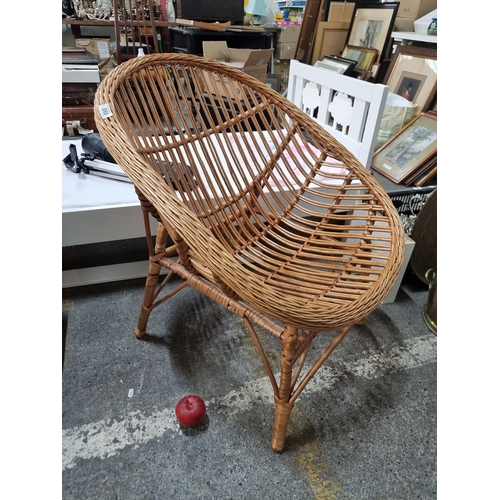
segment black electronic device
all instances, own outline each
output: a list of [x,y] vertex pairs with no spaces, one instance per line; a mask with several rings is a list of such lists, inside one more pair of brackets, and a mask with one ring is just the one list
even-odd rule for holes
[[[110,154],[98,133],[93,133],[85,136],[82,140],[82,148],[84,152],[79,158],[75,144],[69,144],[69,154],[62,160],[67,169],[78,174],[83,173],[131,183],[132,182]],[[170,182],[176,190],[184,190],[178,171],[171,162],[168,167],[165,162],[161,162],[160,170],[165,179],[167,175]],[[184,183],[191,189],[195,189],[198,185],[191,167],[188,166],[190,176],[184,174]]]
[[65,157],[63,161],[67,169],[79,174],[81,172],[88,174],[126,182],[132,182],[123,171],[116,163],[104,161],[97,156],[87,153],[83,153],[79,158],[75,144],[70,144],[69,149],[69,154]]
[[225,22],[229,21],[233,24],[242,25],[245,15],[243,0],[214,0],[201,2],[198,0],[176,0],[175,4],[176,14],[177,18],[196,21],[217,22]]

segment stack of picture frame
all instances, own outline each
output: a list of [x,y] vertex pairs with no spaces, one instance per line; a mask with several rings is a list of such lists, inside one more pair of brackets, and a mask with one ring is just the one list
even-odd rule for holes
[[396,49],[382,83],[388,86],[389,91],[404,97],[416,106],[418,113],[413,119],[378,150],[374,154],[372,168],[390,179],[397,184],[422,186],[437,176],[437,113],[435,109],[437,105],[437,50],[407,45],[399,45]]
[[388,141],[374,153],[371,168],[398,184],[422,186],[437,176],[437,114],[432,112],[421,112]]
[[341,21],[349,23],[349,28],[347,34],[346,44],[354,46],[367,48],[376,49],[380,55],[379,60],[390,56],[391,36],[400,3],[398,2],[377,2],[372,0],[371,2],[354,2],[332,1],[327,0],[326,5],[325,20],[329,22]]
[[[397,184],[422,186],[437,177],[437,50],[432,48],[408,45],[397,45],[393,51],[392,33],[400,2],[361,0],[352,2],[327,0],[325,4],[325,26],[330,22],[329,43],[322,41],[318,42],[318,47],[333,46],[334,35],[345,41],[344,48],[338,54],[318,55],[318,59],[314,65],[360,79],[377,81],[388,86],[389,91],[405,98],[415,106],[416,116],[373,154],[372,168]],[[335,30],[335,23],[350,24],[346,35],[340,28]],[[384,74],[378,72],[383,66]]]
[[347,37],[347,41],[346,45],[367,49],[376,49],[376,53],[374,63],[379,63],[390,57],[391,47],[391,35],[398,10],[400,2],[375,2],[371,3],[359,2],[354,2],[353,15]]
[[[325,21],[319,23],[311,63],[315,64],[323,55],[339,56],[345,59],[356,60],[357,64],[353,70],[345,73],[357,78],[365,80],[376,77],[381,63],[390,58],[391,40],[391,35],[400,2],[390,2],[360,1],[354,2],[326,1],[325,8]],[[336,48],[338,52],[326,52],[326,48]]]

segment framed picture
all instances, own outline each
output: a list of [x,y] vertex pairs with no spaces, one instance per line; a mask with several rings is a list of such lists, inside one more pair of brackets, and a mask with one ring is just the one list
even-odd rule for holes
[[348,76],[351,76],[357,79],[368,81],[372,76],[372,72],[367,70],[363,70],[353,69],[352,73]]
[[421,112],[427,112],[434,99],[437,89],[437,49],[432,49],[403,45],[399,45],[396,50],[392,58],[384,79],[383,83],[389,87],[389,91],[404,97],[417,106]]
[[348,59],[355,60],[357,63],[355,67],[357,71],[371,71],[373,65],[377,59],[378,55],[378,50],[376,49],[367,48],[358,46],[346,45],[341,55],[344,58]]
[[266,85],[268,86],[277,92],[281,92],[281,75],[273,74],[267,74],[266,81]]
[[389,56],[390,43],[392,30],[400,2],[386,2],[384,3],[363,4],[363,5],[356,4],[354,15],[347,38],[347,44],[362,47],[376,49],[378,50],[378,58],[376,62],[382,62],[384,58]]
[[349,30],[349,23],[343,22],[319,22],[317,27],[311,60],[311,64],[313,65],[325,55],[340,55],[346,43],[348,30]]
[[374,153],[372,164],[372,168],[397,184],[401,183],[414,172],[428,163],[437,153],[437,115],[429,113],[420,113],[393,137]]
[[380,67],[380,63],[374,63],[371,69],[371,78],[376,79]]
[[410,176],[405,179],[403,183],[407,186],[412,185],[418,186],[421,185],[427,181],[432,179],[437,173],[437,154],[426,163],[418,169]]
[[343,58],[338,56],[332,55],[324,55],[321,60],[316,61],[314,66],[332,71],[338,74],[342,74],[347,76],[351,74],[353,70],[357,63],[357,61]]
[[330,1],[326,0],[326,12],[325,17],[326,21],[334,21],[347,22],[351,24],[356,4],[356,2],[338,1]]

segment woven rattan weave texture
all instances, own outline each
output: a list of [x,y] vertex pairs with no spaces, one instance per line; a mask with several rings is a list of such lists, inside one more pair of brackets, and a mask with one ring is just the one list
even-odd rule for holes
[[[191,55],[160,54],[133,59],[117,67],[100,85],[95,100],[96,123],[107,148],[134,183],[144,211],[146,234],[150,241],[150,266],[136,336],[144,336],[150,311],[170,296],[161,296],[160,268],[169,268],[168,281],[174,272],[185,280],[173,293],[189,284],[243,318],[258,349],[274,390],[276,408],[272,446],[275,451],[282,451],[293,402],[353,324],[359,323],[379,305],[395,281],[402,266],[404,234],[398,212],[384,190],[347,150],[303,112],[261,82],[225,64]],[[257,325],[281,339],[280,375],[274,375],[253,326]],[[300,375],[310,345],[318,332],[335,331],[332,342],[304,377]],[[156,242],[150,236],[150,213],[159,222]]]

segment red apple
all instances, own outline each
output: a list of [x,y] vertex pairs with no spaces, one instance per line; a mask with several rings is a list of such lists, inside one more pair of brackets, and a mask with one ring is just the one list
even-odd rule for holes
[[182,425],[189,427],[195,426],[202,422],[206,413],[206,407],[204,401],[199,396],[193,395],[188,395],[180,399],[175,408],[175,413],[178,420]]

